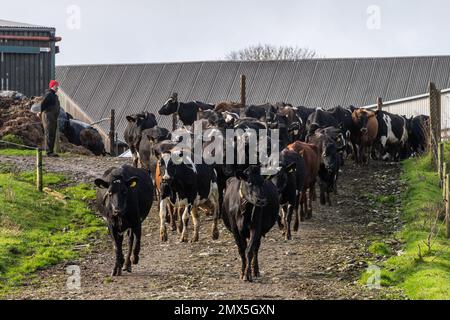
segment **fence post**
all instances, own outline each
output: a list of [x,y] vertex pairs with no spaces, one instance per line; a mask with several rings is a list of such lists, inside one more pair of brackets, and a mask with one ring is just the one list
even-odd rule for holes
[[36,151],[37,151],[36,158],[36,182],[37,190],[40,192],[42,192],[43,188],[43,181],[42,177],[43,173],[42,166],[42,151],[39,147]]
[[440,181],[439,182],[441,188],[443,185],[444,178],[443,173],[443,163],[445,162],[444,155],[444,143],[440,142],[438,146],[438,169],[439,177]]
[[109,140],[110,142],[109,151],[112,156],[115,156],[115,109],[111,109],[110,114],[110,123]]
[[438,169],[438,144],[440,141],[440,130],[439,132],[440,124],[440,91],[436,89],[436,85],[432,82],[429,83],[430,107],[430,136],[429,142],[430,150],[432,154],[431,158],[432,160],[432,165],[434,169]]
[[450,218],[449,214],[450,208],[450,197],[449,193],[450,189],[450,175],[447,175],[446,178],[446,185],[445,189],[446,189],[445,209],[445,213],[446,233],[446,237],[449,238],[450,238]]
[[443,197],[444,201],[446,199],[447,189],[447,164],[444,160],[443,167]]
[[241,100],[240,103],[241,104],[240,115],[242,117],[244,117],[245,113],[246,99],[246,76],[242,74],[240,78],[240,96]]
[[379,97],[377,99],[377,109],[378,111],[382,111],[383,105],[382,99],[383,98]]

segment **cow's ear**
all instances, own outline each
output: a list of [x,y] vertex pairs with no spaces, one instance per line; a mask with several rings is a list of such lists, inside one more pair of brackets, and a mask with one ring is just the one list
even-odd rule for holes
[[127,121],[130,122],[136,122],[136,119],[134,117],[130,116],[126,116]]
[[245,171],[239,170],[237,171],[236,172],[236,176],[239,180],[243,180],[246,181],[247,179],[247,175],[243,172]]
[[129,179],[128,179],[127,183],[128,187],[132,188],[136,188],[137,184],[139,180],[139,178],[135,176],[134,176]]
[[292,163],[287,166],[286,165],[286,170],[288,173],[292,173],[296,171],[296,163],[294,162]]
[[100,188],[106,189],[109,188],[109,183],[104,180],[100,178],[96,178],[94,182],[97,187]]

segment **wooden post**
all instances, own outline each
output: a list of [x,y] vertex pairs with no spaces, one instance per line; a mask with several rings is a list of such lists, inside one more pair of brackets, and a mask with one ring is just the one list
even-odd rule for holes
[[447,164],[444,160],[443,167],[443,180],[444,178],[443,185],[443,197],[444,201],[446,199],[447,191]]
[[172,131],[175,131],[177,128],[177,113],[174,113],[172,116]]
[[43,179],[42,160],[42,151],[39,147],[37,150],[36,159],[36,182],[37,190],[40,192],[42,192],[43,188]]
[[429,149],[431,152],[432,165],[434,169],[438,169],[438,144],[440,141],[440,134],[439,130],[440,124],[440,113],[439,115],[440,107],[440,91],[436,89],[436,85],[431,81],[429,84],[429,94],[430,122]]
[[115,110],[113,109],[111,109],[110,114],[110,127],[109,136],[110,146],[109,151],[112,156],[113,156],[117,155],[115,153]]
[[246,77],[245,75],[241,75],[240,80],[240,99],[241,97],[240,105],[241,103],[240,116],[243,117],[244,117],[245,113],[246,99]]
[[382,111],[383,105],[382,99],[383,98],[379,97],[377,99],[377,109],[378,111]]
[[446,233],[446,237],[449,238],[450,238],[450,218],[449,214],[450,210],[450,193],[449,195],[450,187],[450,175],[447,175],[446,180],[446,190],[445,209],[445,213]]
[[438,146],[438,170],[440,181],[440,187],[443,187],[444,176],[443,175],[443,163],[445,162],[444,155],[444,143],[440,142]]

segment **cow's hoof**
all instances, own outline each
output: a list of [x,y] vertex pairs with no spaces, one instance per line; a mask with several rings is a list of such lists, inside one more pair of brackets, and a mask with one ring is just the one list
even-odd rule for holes
[[160,239],[162,242],[166,242],[168,241],[168,237],[167,232],[163,231],[161,231],[160,234]]
[[131,262],[133,265],[137,265],[139,261],[139,256],[137,255],[131,257]]
[[259,278],[260,277],[260,273],[259,270],[254,270],[253,273],[253,277],[255,278]]
[[[296,233],[299,229],[299,223],[297,222],[295,222],[293,226],[294,233],[295,231]],[[302,221],[301,218],[300,221]]]
[[111,276],[115,277],[113,276],[121,276],[122,274],[122,272],[121,267],[115,267],[112,272],[111,275]]
[[218,240],[219,238],[219,233],[218,229],[214,229],[212,233],[212,239],[214,240]]
[[127,258],[123,266],[122,270],[124,271],[131,272],[131,261],[128,259]]
[[199,241],[199,239],[198,235],[194,235],[191,240],[191,241],[189,242],[194,243]]
[[246,282],[253,282],[253,280],[251,274],[248,274],[244,276],[243,281]]
[[292,238],[291,234],[287,234],[286,236],[285,234],[285,240],[288,241],[292,240]]
[[183,243],[189,242],[188,241],[188,240],[187,236],[183,236],[180,238],[180,242]]

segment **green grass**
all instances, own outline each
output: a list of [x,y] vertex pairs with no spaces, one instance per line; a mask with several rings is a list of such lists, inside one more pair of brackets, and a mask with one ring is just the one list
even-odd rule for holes
[[[95,199],[95,190],[90,186],[83,184],[59,190],[70,198],[65,201],[60,201],[44,193],[35,192],[34,179],[32,173],[0,173],[0,296],[16,288],[28,278],[37,270],[61,262],[77,258],[82,251],[74,249],[76,245],[88,243],[90,239],[96,238],[106,232],[104,225],[91,211],[87,204],[89,200]],[[64,176],[46,173],[44,184],[53,188],[67,181]]]
[[36,150],[26,149],[12,149],[8,148],[6,149],[0,149],[0,156],[36,156]]
[[[369,248],[369,252],[375,255],[386,255],[390,257],[381,265],[381,285],[394,287],[400,289],[411,299],[425,299],[429,300],[440,299],[450,299],[450,241],[444,237],[445,227],[442,218],[443,203],[438,174],[432,170],[430,156],[420,158],[410,159],[403,162],[402,180],[407,185],[402,197],[402,218],[404,225],[401,231],[396,236],[403,244],[402,250],[396,253],[383,243],[375,241]],[[428,239],[439,212],[441,217],[437,221],[437,227],[432,240],[428,246]],[[366,273],[361,276],[360,282],[365,284],[369,275]],[[450,160],[450,146],[446,145],[446,158]]]

